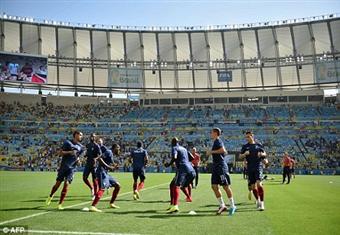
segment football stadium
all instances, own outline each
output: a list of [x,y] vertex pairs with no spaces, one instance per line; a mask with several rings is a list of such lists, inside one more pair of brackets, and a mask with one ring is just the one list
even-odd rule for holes
[[[43,19],[38,15],[19,15],[15,12],[0,13],[0,67],[0,234],[89,234],[93,235],[140,234],[340,234],[340,30],[340,4],[330,0],[334,5],[332,13],[273,20],[232,24],[217,22],[213,25],[191,26],[118,25],[97,22],[77,23],[71,14],[65,19]],[[0,6],[5,9],[13,2],[5,0]]]

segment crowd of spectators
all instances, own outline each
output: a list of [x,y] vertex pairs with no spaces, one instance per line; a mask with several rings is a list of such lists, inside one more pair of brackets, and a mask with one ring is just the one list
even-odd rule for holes
[[[298,167],[311,170],[339,169],[340,155],[340,112],[335,105],[298,105],[266,106],[252,105],[216,107],[166,108],[161,107],[151,108],[135,106],[116,106],[109,104],[62,106],[50,104],[23,105],[19,103],[9,104],[0,102],[0,166],[23,169],[52,171],[57,170],[60,160],[57,153],[65,138],[69,138],[73,130],[77,129],[82,131],[86,136],[94,132],[103,137],[106,145],[111,146],[113,142],[117,143],[121,146],[122,154],[116,160],[124,171],[129,171],[130,165],[127,155],[134,148],[138,140],[142,140],[150,155],[150,161],[149,165],[158,171],[162,170],[163,162],[169,159],[170,139],[174,136],[179,137],[184,146],[190,147],[195,146],[202,155],[201,169],[207,170],[212,160],[205,155],[206,150],[211,147],[210,131],[213,126],[219,126],[223,132],[223,139],[228,150],[231,161],[235,168],[239,165],[238,154],[241,147],[244,142],[244,132],[249,129],[254,132],[257,140],[263,144],[267,150],[272,168],[280,168],[282,155],[286,151],[297,159]],[[88,139],[84,138],[83,144],[87,143]]]

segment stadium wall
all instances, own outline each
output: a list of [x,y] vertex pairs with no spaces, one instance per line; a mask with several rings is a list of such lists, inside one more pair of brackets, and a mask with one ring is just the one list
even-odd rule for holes
[[52,103],[55,105],[72,106],[76,104],[79,105],[94,104],[107,103],[111,103],[115,105],[124,105],[126,102],[126,100],[116,100],[103,98],[93,97],[81,97],[51,96],[27,94],[4,93],[0,93],[0,98],[1,102],[9,103],[12,104],[18,102],[25,105],[31,105],[48,103]]
[[[172,94],[153,93],[149,94],[145,93],[140,95],[140,105],[145,106],[171,106],[175,107],[184,105],[191,106],[195,105],[206,106],[242,105],[243,104],[247,105],[254,104],[268,105],[291,104],[306,104],[307,102],[311,104],[319,104],[323,102],[324,91],[320,89],[318,90],[284,91],[285,90],[275,91],[264,91],[260,92],[256,91],[242,92],[216,92],[212,93],[204,92],[187,93],[183,92]],[[6,103],[13,103],[18,102],[25,105],[34,104],[39,104],[52,103],[55,105],[71,106],[76,104],[81,105],[91,104],[110,103],[114,105],[125,105],[129,102],[125,99],[114,99],[99,97],[84,97],[62,96],[42,95],[22,94],[1,92],[0,95],[0,100]],[[299,100],[292,102],[290,97],[304,97],[307,100],[299,102]],[[286,102],[279,101],[275,102],[272,98],[286,97]],[[248,101],[248,99],[260,98],[259,102]],[[174,103],[179,100],[187,100],[187,103]],[[239,99],[241,102],[231,102],[232,99]],[[268,97],[267,99],[268,103],[265,102],[264,97]],[[204,103],[205,99],[212,102]],[[310,97],[316,97],[319,99],[310,99]],[[200,103],[196,102],[199,100],[203,101]],[[162,102],[167,99],[167,102]]]
[[187,93],[183,92],[170,94],[158,93],[149,94],[145,93],[140,95],[140,104],[146,106],[173,106],[186,105],[193,106],[191,105],[209,106],[213,105],[216,106],[229,104],[230,105],[239,105],[246,104],[244,105],[255,104],[268,105],[291,104],[304,104],[308,103],[313,104],[319,104],[324,102],[324,91],[321,89],[314,89],[312,90],[295,90],[289,91],[283,90],[261,91],[251,91],[243,92],[245,91],[231,92],[203,92]]

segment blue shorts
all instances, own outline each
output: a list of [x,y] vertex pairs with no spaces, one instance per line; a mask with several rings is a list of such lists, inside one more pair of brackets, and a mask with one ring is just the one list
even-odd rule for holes
[[256,181],[262,181],[263,177],[263,173],[261,169],[249,169],[248,172],[248,181],[250,185],[251,183],[251,185],[256,183]]
[[145,176],[145,170],[144,168],[141,168],[137,169],[133,169],[133,177],[134,181],[137,181],[138,180],[138,176],[142,182],[143,181],[144,181],[146,177]]
[[96,176],[98,180],[99,188],[101,189],[105,189],[116,186],[118,183],[118,181],[113,178],[107,171],[103,170],[97,170],[96,172]]
[[75,169],[73,168],[60,168],[59,167],[57,176],[56,180],[58,181],[62,181],[60,182],[64,181],[64,180],[69,182],[70,184],[73,180],[73,178],[75,171]]
[[95,173],[96,175],[95,170],[96,168],[91,165],[87,164],[86,164],[84,168],[83,175],[83,177],[87,178],[90,174],[91,172],[92,176],[93,177],[95,178]]
[[212,170],[211,180],[211,184],[224,185],[231,185],[231,180],[227,169],[220,168],[216,168]]
[[191,184],[194,179],[196,175],[195,171],[191,171],[187,172],[178,171],[176,174],[175,178],[175,182],[176,186],[187,187]]

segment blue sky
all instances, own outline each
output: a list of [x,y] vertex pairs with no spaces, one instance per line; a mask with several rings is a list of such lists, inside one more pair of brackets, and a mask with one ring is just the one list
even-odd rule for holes
[[35,18],[81,23],[119,25],[142,26],[183,26],[210,25],[244,23],[249,23],[274,20],[298,18],[333,13],[340,13],[340,0],[288,0],[284,1],[278,0],[254,0],[250,1],[240,0],[235,1],[221,0],[139,0],[126,0],[122,1],[104,0],[40,0],[0,0],[0,12],[4,12],[8,14],[20,16],[29,16]]

